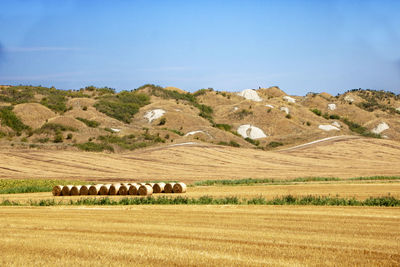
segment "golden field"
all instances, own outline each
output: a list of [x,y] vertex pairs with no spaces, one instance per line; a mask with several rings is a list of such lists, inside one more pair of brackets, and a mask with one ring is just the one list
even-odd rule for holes
[[163,265],[186,266],[219,266],[223,265],[250,266],[301,266],[305,265],[358,266],[376,265],[385,266],[398,266],[400,262],[400,237],[399,232],[400,208],[354,207],[255,206],[150,206],[108,207],[0,207],[0,265],[42,265],[139,266],[158,266]]
[[167,146],[143,149],[132,152],[116,154],[98,153],[88,153],[73,151],[41,150],[31,149],[0,149],[1,160],[0,173],[1,178],[27,179],[25,178],[77,179],[87,181],[117,181],[176,180],[188,183],[201,180],[214,179],[265,178],[277,178],[281,179],[316,176],[346,178],[350,177],[383,175],[388,176],[400,175],[400,143],[390,140],[365,138],[350,136],[344,136],[323,142],[293,149],[278,151],[265,151],[253,149],[237,148],[200,143],[177,146]]

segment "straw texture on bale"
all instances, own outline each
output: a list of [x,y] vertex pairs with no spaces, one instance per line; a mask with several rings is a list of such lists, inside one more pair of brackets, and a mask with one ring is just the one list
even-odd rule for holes
[[80,190],[82,186],[76,185],[72,187],[70,191],[70,195],[72,196],[76,196],[80,194]]
[[104,185],[100,184],[96,184],[98,185],[94,185],[90,186],[89,191],[89,195],[98,195],[101,187]]
[[52,192],[53,196],[60,196],[61,194],[61,193],[63,186],[61,185],[57,185],[53,187]]
[[164,188],[164,192],[167,193],[173,193],[173,185],[174,187],[175,183],[167,183]]
[[140,186],[138,185],[132,185],[129,187],[128,194],[131,195],[138,195],[139,192],[138,191]]
[[88,195],[89,193],[89,187],[90,189],[91,185],[84,185],[82,186],[81,186],[79,194],[82,195]]
[[102,195],[108,195],[111,185],[112,184],[105,184],[107,185],[102,185],[99,191],[99,194]]
[[166,184],[164,183],[156,183],[155,185],[154,183],[153,189],[153,193],[162,193],[164,192],[164,188]]
[[144,196],[148,196],[152,195],[153,191],[153,188],[151,186],[147,185],[143,185],[139,187],[139,195]]
[[186,191],[186,184],[185,184],[181,182],[180,183],[176,183],[173,187],[173,192],[176,193],[185,193]]
[[122,184],[119,189],[118,194],[121,195],[127,195],[128,193],[128,192],[130,185],[126,184]]
[[62,189],[61,195],[64,196],[69,196],[70,194],[70,190],[72,189],[73,185],[65,185]]
[[112,186],[111,184],[109,191],[109,195],[117,195],[121,186],[121,184],[113,184]]
[[147,183],[144,185],[149,185],[149,186],[153,187],[155,183]]

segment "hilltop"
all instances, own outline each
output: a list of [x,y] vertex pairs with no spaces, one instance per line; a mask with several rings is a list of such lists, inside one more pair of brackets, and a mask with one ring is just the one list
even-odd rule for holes
[[289,96],[278,87],[262,88],[256,90],[248,89],[241,92],[224,92],[211,89],[202,89],[192,93],[173,87],[163,87],[152,85],[144,85],[134,90],[118,92],[109,87],[99,88],[91,86],[78,90],[59,90],[55,88],[28,86],[0,86],[0,143],[2,147],[12,147],[36,149],[57,149],[95,151],[122,152],[147,147],[191,142],[268,150],[288,147],[332,136],[351,135],[400,141],[400,96],[390,92],[357,89],[335,96],[324,93],[310,93],[305,96]]

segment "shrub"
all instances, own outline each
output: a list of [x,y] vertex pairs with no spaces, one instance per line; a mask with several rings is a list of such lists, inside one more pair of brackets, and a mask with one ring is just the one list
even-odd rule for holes
[[354,132],[366,137],[380,138],[382,137],[378,134],[373,133],[369,131],[368,130],[368,129],[354,122],[350,121],[346,118],[342,120],[347,126],[348,124],[349,129]]
[[56,143],[62,143],[64,138],[63,139],[63,135],[61,133],[57,133],[54,138],[53,142]]
[[245,140],[250,143],[256,146],[259,146],[260,142],[258,140],[254,140],[248,137],[246,137]]
[[291,114],[287,114],[285,117],[288,119],[291,119],[292,118]]
[[88,107],[87,106],[83,106],[82,110],[85,111],[87,111]]
[[307,126],[311,126],[311,122],[307,121],[306,124]]
[[274,148],[285,145],[281,142],[271,141],[273,142],[270,142],[267,146],[271,148]]
[[87,125],[89,127],[93,128],[97,128],[100,124],[99,122],[92,120],[85,119],[80,117],[77,117],[76,119],[81,121]]
[[224,141],[220,141],[218,144],[219,145],[229,146],[236,147],[241,147],[239,146],[241,145],[236,142],[232,140],[229,142],[230,143]]
[[329,116],[330,119],[334,119],[339,120],[340,118],[340,116],[335,114],[333,114]]
[[222,130],[227,131],[231,131],[232,127],[231,125],[227,124],[215,124],[215,127]]
[[253,112],[245,109],[242,109],[242,110],[235,113],[235,114],[239,119],[243,119],[245,117],[253,114]]
[[67,136],[66,140],[67,139],[69,140],[72,139],[73,136],[72,133],[68,133]]
[[166,118],[164,117],[162,118],[161,118],[158,124],[160,126],[165,125],[166,121]]
[[315,108],[313,109],[311,109],[309,110],[318,116],[321,116],[322,114],[323,113],[319,110]]

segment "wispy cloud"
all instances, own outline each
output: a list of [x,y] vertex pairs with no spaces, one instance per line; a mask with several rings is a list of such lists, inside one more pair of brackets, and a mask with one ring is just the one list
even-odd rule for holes
[[137,71],[153,72],[164,71],[184,71],[193,69],[191,67],[179,66],[165,66],[167,67],[163,67],[145,68],[137,69]]
[[78,51],[83,49],[76,47],[58,47],[46,46],[42,46],[40,47],[8,47],[4,48],[5,52],[42,52],[61,51]]

